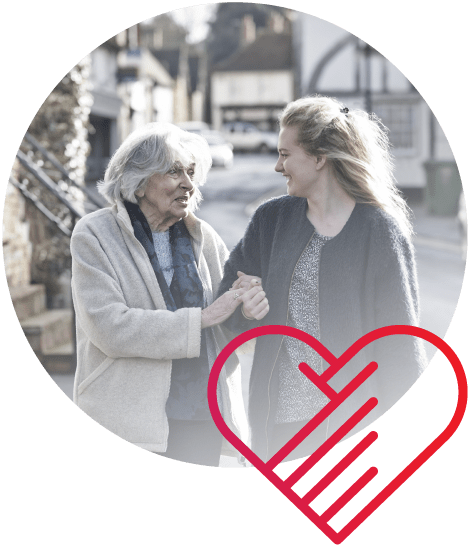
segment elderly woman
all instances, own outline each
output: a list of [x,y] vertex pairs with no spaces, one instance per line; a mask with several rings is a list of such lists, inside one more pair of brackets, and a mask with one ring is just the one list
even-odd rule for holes
[[[88,214],[78,222],[72,237],[72,287],[76,316],[78,360],[74,388],[74,400],[81,409],[110,431],[143,448],[181,461],[218,466],[222,439],[211,418],[206,396],[208,377],[215,357],[227,341],[219,325],[231,315],[243,300],[247,309],[253,312],[261,299],[260,289],[227,291],[214,301],[228,254],[224,243],[212,228],[192,214],[200,197],[199,187],[205,180],[212,161],[205,139],[169,124],[153,123],[131,134],[112,157],[99,190],[113,206]],[[228,422],[238,434],[243,424],[243,403],[237,389],[239,378],[238,364],[232,361],[220,382],[218,395]]]
[[[219,291],[247,286],[254,276],[261,280],[269,302],[268,314],[262,314],[262,300],[253,315],[243,307],[225,322],[232,331],[241,332],[259,325],[256,318],[268,325],[288,325],[308,333],[321,341],[335,356],[339,356],[362,336],[379,327],[398,324],[416,325],[418,321],[418,288],[408,209],[394,184],[387,134],[377,119],[360,110],[350,111],[334,99],[318,96],[300,99],[287,105],[280,118],[279,155],[275,170],[286,179],[288,195],[268,201],[257,209],[242,240],[231,253]],[[293,337],[265,336],[257,339],[251,376],[249,413],[254,451],[263,459],[270,458],[329,402],[329,398],[298,370],[299,363],[304,361],[320,375],[328,365],[313,349]],[[358,429],[393,405],[417,379],[425,366],[423,347],[417,338],[396,335],[376,341],[357,354],[330,382],[337,392],[371,361],[378,362],[378,369],[346,402],[344,406],[320,425],[288,458],[300,457],[312,452],[370,397],[377,397],[380,405],[354,429]]]

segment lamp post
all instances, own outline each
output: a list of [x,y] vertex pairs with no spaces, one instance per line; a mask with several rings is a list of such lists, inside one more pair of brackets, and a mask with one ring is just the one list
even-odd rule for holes
[[368,43],[364,43],[363,50],[364,54],[365,66],[365,87],[364,91],[365,109],[370,115],[372,112],[372,96],[371,85],[372,87],[371,78],[371,56],[373,49]]

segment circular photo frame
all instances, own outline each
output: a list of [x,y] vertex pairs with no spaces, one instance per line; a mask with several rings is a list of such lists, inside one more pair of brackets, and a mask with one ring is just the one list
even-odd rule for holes
[[[417,325],[444,339],[461,295],[466,261],[467,216],[460,172],[443,128],[416,86],[386,56],[358,36],[324,19],[293,9],[270,5],[225,3],[188,7],[143,19],[93,48],[58,81],[30,122],[15,156],[6,190],[3,218],[4,266],[13,308],[30,347],[27,367],[42,384],[45,372],[55,382],[46,388],[63,405],[56,387],[79,407],[71,412],[78,425],[84,420],[79,408],[95,421],[85,423],[97,436],[116,437],[156,454],[186,463],[245,469],[250,466],[216,429],[207,404],[207,385],[211,366],[224,346],[238,334],[255,326],[279,324],[302,329],[320,341],[327,341],[337,357],[358,338],[379,327],[396,324]],[[304,415],[292,415],[297,393],[307,396],[291,363],[300,350],[280,338],[263,346],[278,349],[266,378],[260,343],[242,346],[221,378],[218,396],[221,409],[243,439],[257,446],[258,422],[269,447],[271,434],[284,417],[302,428],[318,410],[313,406],[298,406]],[[399,364],[387,379],[367,389],[386,394],[394,380],[415,369],[380,412],[379,417],[404,395],[432,360],[436,350],[431,344],[409,346],[405,339],[383,350],[382,361]],[[356,164],[367,171],[362,188],[347,187],[354,178],[343,161],[346,148],[333,150],[327,134],[342,131],[340,141],[369,148]],[[321,106],[323,110],[307,130],[324,126],[310,142],[298,132]],[[320,375],[326,366],[320,358],[315,369]],[[337,335],[324,336],[343,321]],[[315,248],[313,234],[326,239]],[[330,253],[336,239],[343,251]],[[373,188],[373,176],[385,186]]]

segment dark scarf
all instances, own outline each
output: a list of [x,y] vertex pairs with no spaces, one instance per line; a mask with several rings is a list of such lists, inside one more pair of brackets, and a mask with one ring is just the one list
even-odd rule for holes
[[[135,236],[143,246],[148,256],[152,266],[165,302],[167,309],[174,312],[178,309],[196,307],[204,308],[204,293],[202,283],[199,276],[188,230],[182,220],[171,226],[169,231],[174,273],[169,288],[156,255],[151,229],[139,206],[126,201],[124,203],[132,224]],[[209,366],[205,334],[201,333],[201,343],[200,356],[192,359],[173,359],[170,392],[166,407],[168,417],[175,419],[210,419],[206,391],[209,374]]]
[[151,229],[139,206],[125,201],[125,206],[131,220],[135,236],[141,243],[146,251],[154,271],[168,310],[175,311],[180,308],[195,307],[204,307],[204,297],[202,284],[199,276],[188,230],[182,220],[173,225],[169,229],[173,263],[174,273],[171,285],[168,287],[155,251]]

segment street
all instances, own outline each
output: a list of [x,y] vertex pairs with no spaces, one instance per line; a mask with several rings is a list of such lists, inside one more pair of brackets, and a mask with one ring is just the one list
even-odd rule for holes
[[233,169],[212,168],[206,183],[202,188],[203,201],[196,215],[211,224],[223,239],[229,249],[233,248],[243,235],[249,218],[245,210],[247,206],[256,202],[260,197],[277,190],[285,183],[281,175],[276,173],[273,169],[277,158],[274,154],[235,154]]

